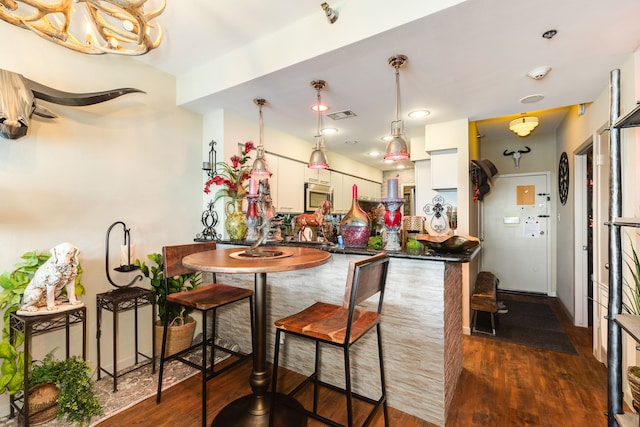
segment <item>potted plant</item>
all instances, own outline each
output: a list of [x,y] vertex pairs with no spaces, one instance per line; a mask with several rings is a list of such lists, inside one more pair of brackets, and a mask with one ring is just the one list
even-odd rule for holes
[[[56,415],[56,411],[51,409],[57,407],[57,420],[66,420],[69,424],[83,425],[88,424],[93,415],[101,415],[102,409],[98,398],[95,394],[91,377],[92,370],[84,359],[77,355],[65,360],[57,360],[51,351],[41,361],[37,361],[32,364],[29,381],[30,389],[30,400],[29,411],[38,410],[37,415],[47,415],[50,420]],[[43,390],[54,390],[58,392],[53,391],[41,392]],[[42,423],[48,419],[42,419]],[[42,396],[42,401],[38,400]]]
[[[624,282],[625,288],[623,292],[624,296],[622,304],[622,309],[627,313],[640,316],[640,262],[632,241],[630,236],[628,236],[630,242],[631,252],[625,261],[631,275],[632,281],[628,280],[624,277]],[[633,405],[636,410],[640,410],[640,367],[636,366],[627,366],[627,377],[633,400]]]
[[[196,323],[194,318],[190,316],[192,309],[174,305],[167,306],[166,302],[167,290],[165,286],[163,255],[153,252],[146,257],[155,264],[150,266],[136,258],[135,265],[139,267],[144,276],[150,279],[151,287],[155,293],[159,319],[155,325],[155,332],[156,351],[159,355],[161,349],[163,328],[166,322],[169,326],[166,355],[169,356],[190,346],[193,338]],[[168,292],[172,293],[195,289],[201,286],[202,281],[200,272],[195,272],[168,278]]]
[[[0,309],[5,309],[3,317],[4,323],[0,345],[0,359],[3,359],[0,375],[0,394],[7,392],[12,395],[22,390],[24,382],[23,368],[25,363],[24,352],[16,350],[24,341],[24,334],[16,333],[14,337],[14,342],[10,342],[10,314],[16,312],[20,307],[20,302],[26,288],[37,270],[50,258],[51,254],[32,251],[21,255],[21,261],[15,264],[14,269],[10,272],[4,272],[0,277]],[[75,280],[76,296],[84,295],[84,286],[80,283],[82,272],[81,264],[77,265],[78,272]]]

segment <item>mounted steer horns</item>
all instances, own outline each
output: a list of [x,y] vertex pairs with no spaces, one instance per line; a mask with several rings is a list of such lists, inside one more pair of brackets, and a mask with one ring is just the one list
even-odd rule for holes
[[509,156],[513,157],[515,165],[515,168],[518,169],[519,167],[519,163],[520,159],[522,156],[522,154],[528,153],[531,151],[531,147],[525,146],[526,150],[509,151],[505,150],[503,153],[504,156]]
[[45,107],[36,104],[35,98],[61,105],[72,106],[83,106],[95,104],[107,101],[129,93],[145,93],[139,89],[129,88],[122,88],[99,92],[87,93],[70,93],[57,90],[25,78],[19,74],[0,69],[0,136],[9,139],[19,139],[27,134],[30,118],[33,114],[48,118],[57,118],[57,115]]

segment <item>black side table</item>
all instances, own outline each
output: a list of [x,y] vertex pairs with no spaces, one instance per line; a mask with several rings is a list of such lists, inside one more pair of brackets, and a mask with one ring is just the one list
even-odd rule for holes
[[[155,335],[153,332],[154,323],[156,316],[155,294],[153,290],[136,287],[122,287],[105,293],[101,293],[96,296],[97,300],[97,376],[100,381],[102,372],[113,378],[113,392],[117,391],[117,378],[125,374],[135,370],[152,362],[152,373],[155,373],[156,356],[155,345]],[[134,309],[135,359],[135,364],[119,372],[117,368],[117,357],[118,313]],[[101,366],[101,335],[102,309],[113,312],[113,372],[110,372]],[[138,348],[138,308],[143,307],[148,305],[152,306],[151,332],[152,338],[152,356],[141,353]],[[147,359],[141,363],[139,361],[139,355]]]
[[[24,426],[29,426],[29,411],[25,409],[29,407],[29,377],[29,365],[26,360],[29,356],[32,337],[38,335],[65,328],[65,347],[67,360],[70,356],[70,346],[69,327],[73,324],[82,323],[82,356],[86,361],[86,308],[84,305],[79,307],[57,312],[50,312],[50,314],[28,315],[19,315],[16,313],[10,313],[10,342],[15,344],[16,333],[20,333],[24,334],[24,352],[25,356],[24,371],[24,384],[22,394],[10,395],[10,418],[14,418],[16,410],[24,418]],[[22,401],[22,406],[18,403]]]

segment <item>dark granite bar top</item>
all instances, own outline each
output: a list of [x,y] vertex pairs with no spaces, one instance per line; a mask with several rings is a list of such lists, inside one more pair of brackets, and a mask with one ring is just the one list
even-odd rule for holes
[[[430,249],[414,250],[388,251],[389,257],[434,261],[462,263],[470,262],[481,250],[481,244],[471,250],[467,250],[459,253],[439,253]],[[340,249],[337,244],[333,243],[319,242],[303,242],[291,241],[289,242],[268,242],[263,246],[287,246],[310,247],[328,251],[328,252],[338,254],[353,254],[372,255],[382,251],[378,249],[366,248],[346,248]],[[253,242],[239,241],[219,241],[220,244],[228,244],[250,246]]]

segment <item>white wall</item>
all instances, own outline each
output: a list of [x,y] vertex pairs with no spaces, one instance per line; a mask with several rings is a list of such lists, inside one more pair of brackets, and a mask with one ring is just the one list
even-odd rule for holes
[[[172,76],[156,71],[129,57],[83,55],[48,42],[26,31],[4,24],[0,29],[0,39],[11,42],[0,62],[1,68],[20,73],[32,80],[71,92],[94,91],[123,87],[133,87],[144,90],[147,94],[131,94],[99,105],[84,107],[68,107],[42,103],[61,116],[53,121],[33,117],[28,135],[20,140],[0,140],[0,271],[10,271],[22,253],[33,250],[46,251],[59,242],[70,241],[81,249],[80,261],[84,270],[83,281],[88,293],[82,298],[88,309],[87,329],[88,357],[94,367],[96,359],[96,294],[113,289],[106,279],[104,268],[106,229],[115,221],[122,220],[129,226],[137,257],[161,250],[162,245],[189,242],[202,228],[200,223],[202,184],[202,120],[200,116],[175,106],[175,82]],[[34,338],[33,356],[40,357],[55,346],[59,347],[57,355],[64,358],[64,346],[59,335],[53,333]],[[127,314],[121,315],[121,363],[132,356],[125,350],[131,347],[132,317]],[[103,319],[103,363],[110,363],[111,345],[110,312]],[[150,329],[147,325],[140,339],[142,350],[151,348]],[[8,397],[0,395],[0,414],[8,413]],[[119,245],[122,238],[120,227],[114,230],[112,245]],[[72,343],[80,340],[80,328],[72,328]],[[123,284],[127,277],[114,272],[111,276]],[[141,319],[151,319],[148,306],[141,314]],[[116,266],[120,258],[112,256],[112,267]]]

